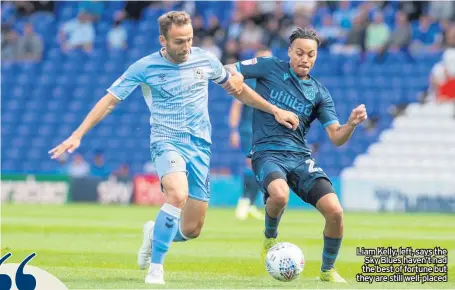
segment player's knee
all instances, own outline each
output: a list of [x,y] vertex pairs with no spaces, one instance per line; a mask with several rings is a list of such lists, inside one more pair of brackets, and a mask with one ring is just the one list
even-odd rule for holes
[[173,194],[169,194],[167,198],[167,203],[171,204],[179,208],[182,208],[184,205],[187,198],[187,194],[183,192],[174,192]]
[[182,208],[186,201],[188,196],[188,186],[187,177],[185,172],[173,172],[163,176],[161,179],[162,188],[165,194],[166,198],[166,202],[170,204],[179,208]]
[[289,198],[289,188],[285,180],[279,179],[275,179],[277,180],[272,181],[267,188],[267,190],[269,194],[269,198],[271,198],[274,204],[281,207],[285,207],[287,205]]
[[331,225],[338,226],[342,226],[343,222],[343,210],[337,196],[333,193],[323,195],[316,203],[316,208],[322,213],[327,223]]
[[340,205],[329,209],[326,214],[326,220],[331,224],[341,227],[343,226],[343,210]]
[[273,197],[272,199],[275,204],[280,207],[284,207],[283,208],[287,205],[289,197],[289,195],[287,195],[282,192],[280,192],[280,193]]
[[198,237],[201,233],[204,221],[197,221],[197,222],[191,223],[182,227],[182,231],[184,232],[185,236],[191,239],[194,239]]
[[187,232],[187,237],[189,237],[191,239],[195,239],[199,236],[201,232],[201,228],[196,228],[192,229],[188,234]]
[[186,199],[187,201],[188,194],[186,190],[178,187],[176,186],[171,186],[164,189],[166,194],[166,202],[179,208],[181,208],[184,206]]

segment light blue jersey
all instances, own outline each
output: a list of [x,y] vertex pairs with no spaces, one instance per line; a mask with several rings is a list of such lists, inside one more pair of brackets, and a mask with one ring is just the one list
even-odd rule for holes
[[124,101],[139,85],[151,114],[150,120],[151,130],[150,136],[152,159],[155,163],[160,179],[167,174],[175,172],[188,172],[189,197],[203,201],[208,201],[210,196],[209,190],[211,127],[208,110],[208,81],[211,80],[220,85],[224,84],[229,78],[229,74],[218,59],[214,55],[199,48],[193,46],[187,61],[179,64],[172,63],[162,55],[162,51],[157,52],[143,58],[131,65],[123,75],[115,81],[107,91],[119,99]]
[[180,64],[172,63],[164,57],[161,51],[152,54],[143,58],[131,65],[123,75],[113,83],[107,91],[119,99],[124,101],[140,84],[143,95],[151,113],[150,121],[151,129],[151,143],[164,140],[177,141],[184,143],[191,143],[191,137],[197,137],[211,143],[211,125],[208,112],[208,79],[218,84],[223,84],[228,80],[229,74],[218,59],[214,55],[199,48],[193,47],[187,61]]

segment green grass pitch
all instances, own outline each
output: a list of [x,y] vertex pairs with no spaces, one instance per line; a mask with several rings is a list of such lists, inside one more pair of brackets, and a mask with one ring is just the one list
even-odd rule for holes
[[[294,243],[301,247],[306,257],[305,271],[297,280],[287,283],[276,281],[267,274],[259,256],[262,239],[263,222],[254,220],[238,221],[234,218],[233,209],[210,208],[202,234],[197,240],[184,243],[174,243],[165,261],[165,288],[309,288],[397,288],[455,288],[455,215],[423,214],[378,214],[345,212],[345,235],[336,266],[340,273],[350,284],[346,285],[330,284],[317,281],[321,261],[323,218],[315,211],[286,210],[279,229],[280,240]],[[158,208],[131,206],[105,206],[84,204],[59,206],[39,205],[19,205],[3,204],[1,214],[1,238],[2,256],[9,250],[14,256],[7,262],[19,262],[32,252],[38,253],[31,265],[37,266],[56,276],[71,289],[105,289],[120,288],[125,289],[154,288],[143,283],[145,272],[137,269],[136,262],[136,252],[141,243],[143,222],[155,218]],[[363,258],[357,256],[355,251],[358,246],[375,248],[381,246],[410,246],[414,248],[431,248],[438,246],[449,250],[449,283],[378,283],[368,284],[355,282],[355,275],[362,270]]]

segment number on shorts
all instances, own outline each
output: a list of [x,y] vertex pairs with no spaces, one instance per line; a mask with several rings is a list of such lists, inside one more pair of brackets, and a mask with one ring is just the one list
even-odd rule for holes
[[320,172],[323,170],[319,167],[314,167],[315,163],[315,161],[311,159],[309,159],[304,162],[307,164],[309,164],[309,168],[308,169],[309,173]]

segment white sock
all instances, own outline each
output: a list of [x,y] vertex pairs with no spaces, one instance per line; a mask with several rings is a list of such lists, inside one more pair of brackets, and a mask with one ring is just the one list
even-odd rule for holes
[[151,271],[159,269],[159,270],[163,270],[163,265],[159,264],[151,263],[149,268],[149,272],[151,272]]

